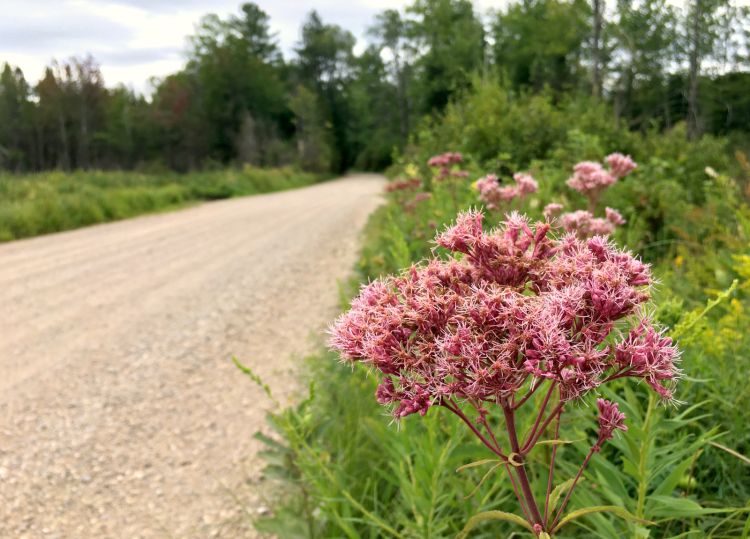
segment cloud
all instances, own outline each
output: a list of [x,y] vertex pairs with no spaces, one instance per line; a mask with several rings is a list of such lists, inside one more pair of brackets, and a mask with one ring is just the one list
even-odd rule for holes
[[183,51],[180,47],[154,47],[137,49],[128,48],[120,50],[106,50],[98,52],[94,51],[92,54],[102,65],[125,66],[130,66],[155,62],[181,60]]
[[57,50],[70,50],[104,42],[121,41],[129,39],[134,33],[132,29],[117,21],[75,8],[63,2],[47,2],[43,0],[30,9],[28,3],[8,0],[4,7],[4,16],[0,18],[0,51],[23,53],[38,52],[52,55]]
[[[153,76],[162,77],[182,67],[185,61],[186,40],[202,17],[213,12],[223,18],[238,13],[243,0],[32,0],[1,0],[3,15],[0,19],[0,62],[9,61],[23,69],[29,81],[35,83],[42,74],[44,68],[54,57],[60,60],[91,53],[100,64],[108,84],[124,83],[141,91],[148,90],[148,79]],[[310,11],[315,7],[325,23],[337,24],[352,32],[358,40],[356,50],[363,50],[366,42],[363,38],[376,13],[387,8],[404,8],[412,0],[314,0],[310,2],[299,0],[255,0],[259,7],[269,14],[272,33],[276,33],[285,56],[291,57],[300,39],[300,28]],[[475,0],[478,8],[505,6],[509,0]]]

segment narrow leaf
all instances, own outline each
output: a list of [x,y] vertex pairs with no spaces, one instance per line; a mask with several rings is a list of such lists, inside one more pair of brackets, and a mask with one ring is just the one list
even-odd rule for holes
[[560,445],[576,443],[576,442],[583,441],[583,439],[573,440],[563,440],[557,439],[555,440],[549,440],[539,441],[534,445]]
[[463,465],[456,469],[456,472],[460,472],[464,470],[484,465],[490,463],[501,462],[497,459],[483,459]]
[[718,443],[711,441],[710,440],[709,444],[722,450],[734,456],[742,461],[746,464],[750,465],[750,459],[742,454],[728,447]]
[[502,465],[502,462],[498,462],[486,472],[479,482],[472,491],[472,492],[465,496],[464,499],[468,499],[472,497],[476,494],[483,484],[487,479],[498,467]]
[[[564,482],[559,485],[555,487],[550,496],[549,507],[549,511],[552,512],[556,506],[557,503],[562,494],[566,492],[570,488],[574,481],[574,478],[570,478]],[[582,476],[579,481],[581,482],[586,479]]]
[[529,531],[533,532],[533,529],[529,523],[524,519],[517,515],[500,511],[488,511],[477,514],[471,517],[457,537],[457,539],[464,539],[473,528],[484,522],[494,520],[500,520],[518,525],[523,527]]
[[573,511],[563,518],[553,530],[553,532],[556,532],[566,524],[580,517],[595,513],[600,513],[605,512],[612,513],[621,518],[647,525],[653,525],[653,522],[639,518],[621,507],[615,506],[595,506]]

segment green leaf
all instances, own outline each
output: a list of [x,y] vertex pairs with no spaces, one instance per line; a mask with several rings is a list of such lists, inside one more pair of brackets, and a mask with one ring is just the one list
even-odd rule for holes
[[732,295],[738,285],[738,281],[736,278],[729,288],[722,292],[715,298],[708,301],[705,308],[700,311],[696,310],[689,313],[676,326],[671,333],[670,337],[676,340],[683,334],[692,328],[712,310],[722,302]]
[[[557,503],[562,494],[568,490],[574,482],[575,478],[570,478],[564,482],[559,485],[555,487],[550,496],[549,506],[549,510],[552,512],[556,506]],[[581,482],[586,479],[582,476],[579,481]]]
[[734,456],[746,464],[750,465],[750,459],[744,455],[728,447],[718,443],[709,440],[709,444],[726,452]]
[[647,525],[653,525],[653,522],[639,518],[621,507],[615,506],[595,506],[574,511],[570,513],[561,520],[553,530],[553,533],[556,532],[566,524],[576,519],[590,514],[606,512],[615,514],[617,516],[626,520],[632,521]]
[[472,497],[476,494],[483,484],[487,479],[497,468],[503,464],[500,460],[486,472],[479,482],[472,491],[472,492],[465,496],[464,499],[468,499]]
[[669,519],[690,517],[711,514],[728,512],[735,510],[730,508],[714,509],[705,508],[692,499],[658,495],[651,495],[648,500],[650,508],[649,514],[655,517]]
[[483,459],[463,465],[456,469],[457,473],[462,471],[468,469],[484,465],[490,463],[494,463],[501,462],[497,459]]
[[496,520],[500,520],[518,525],[523,527],[529,531],[533,532],[532,526],[524,519],[517,515],[500,511],[487,511],[475,515],[471,517],[457,537],[457,539],[462,539],[467,537],[468,533],[479,524],[487,521]]
[[558,445],[571,444],[585,440],[583,438],[576,440],[559,440],[561,439],[539,441],[534,444],[536,445]]
[[274,397],[270,388],[265,382],[263,382],[262,378],[249,367],[243,364],[233,355],[232,360],[236,367],[242,371],[245,374],[263,390],[266,394],[273,402],[274,404],[278,404],[278,402]]

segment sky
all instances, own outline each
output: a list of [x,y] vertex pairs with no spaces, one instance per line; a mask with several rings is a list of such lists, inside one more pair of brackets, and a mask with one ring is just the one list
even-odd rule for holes
[[[53,59],[64,60],[74,55],[79,56],[90,54],[99,62],[106,84],[112,86],[122,83],[140,92],[149,93],[151,76],[161,77],[178,70],[185,64],[186,37],[193,33],[194,26],[206,13],[215,13],[224,18],[239,11],[242,0],[0,0],[0,65],[5,62],[21,67],[28,81],[35,84]],[[285,55],[289,57],[299,38],[300,25],[313,6],[321,15],[324,22],[338,24],[353,32],[358,40],[358,49],[363,48],[365,30],[373,21],[375,14],[387,8],[401,8],[411,2],[404,0],[256,0],[257,4],[270,15],[272,31],[276,32]],[[506,0],[478,0],[474,3],[481,9],[504,5]]]
[[[238,13],[242,0],[0,0],[0,66],[4,62],[21,67],[28,81],[35,85],[53,59],[61,60],[91,54],[99,62],[107,86],[124,84],[142,93],[150,93],[149,79],[154,76],[163,77],[180,69],[184,64],[187,37],[192,34],[195,26],[206,13],[216,13],[223,18]],[[255,0],[258,5],[270,15],[272,31],[276,32],[284,54],[289,59],[298,40],[301,24],[311,9],[316,8],[325,22],[338,24],[354,33],[358,40],[357,52],[364,49],[366,28],[372,24],[375,14],[387,8],[403,8],[412,0]],[[491,8],[501,9],[511,0],[474,0],[475,5],[482,13]],[[671,4],[682,5],[688,0],[669,0]],[[750,0],[735,0],[742,5],[750,5]]]

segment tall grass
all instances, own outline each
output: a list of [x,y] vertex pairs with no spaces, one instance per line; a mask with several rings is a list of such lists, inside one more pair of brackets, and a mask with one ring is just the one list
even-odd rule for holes
[[263,169],[247,167],[241,169],[231,169],[191,173],[183,175],[169,172],[148,174],[133,172],[78,171],[70,173],[50,172],[19,176],[0,173],[0,242],[75,228],[92,224],[126,218],[141,214],[175,208],[194,201],[211,200],[283,190],[311,184],[321,180],[321,176],[303,172],[291,168]]

